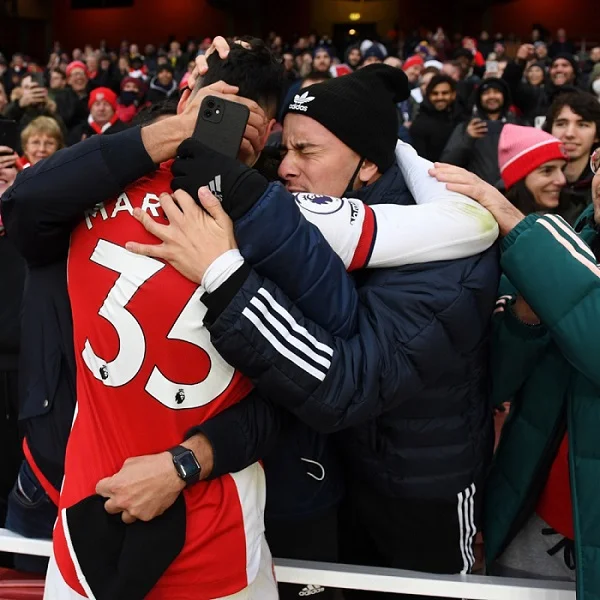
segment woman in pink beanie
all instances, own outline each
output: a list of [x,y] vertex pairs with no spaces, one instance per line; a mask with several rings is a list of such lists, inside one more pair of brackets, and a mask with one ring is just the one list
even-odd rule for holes
[[564,146],[557,138],[539,129],[508,124],[503,129],[500,137],[498,150],[500,173],[506,189],[506,197],[525,215],[537,212],[559,212],[559,198],[561,190],[567,184],[563,171],[568,159]]

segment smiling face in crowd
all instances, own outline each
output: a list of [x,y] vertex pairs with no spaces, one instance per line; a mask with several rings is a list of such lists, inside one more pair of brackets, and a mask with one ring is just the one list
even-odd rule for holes
[[499,89],[495,88],[487,88],[481,95],[481,105],[485,111],[492,114],[500,112],[503,107],[504,103],[504,95]]
[[595,123],[590,121],[586,121],[568,106],[564,106],[559,114],[553,121],[551,133],[564,143],[569,159],[573,161],[580,159],[584,156],[588,157],[594,144],[598,142],[599,138]]
[[557,159],[545,163],[536,169],[525,178],[525,184],[527,188],[533,196],[537,207],[541,210],[546,209],[553,209],[559,206],[559,196],[562,189],[566,184],[566,178],[563,170],[567,161]]
[[79,68],[74,68],[71,72],[68,78],[68,82],[69,84],[75,92],[79,93],[83,92],[86,88],[88,81],[87,75],[83,69]]
[[535,86],[539,86],[544,80],[544,72],[542,68],[537,65],[533,65],[528,69],[527,74],[527,79],[530,84]]
[[568,60],[561,58],[554,60],[549,71],[550,79],[554,85],[559,86],[573,83],[575,80],[575,72],[573,66]]
[[29,138],[24,149],[25,154],[29,160],[32,166],[36,164],[40,161],[55,153],[58,149],[58,143],[55,138],[45,133],[41,133],[37,134],[32,134]]
[[456,92],[452,90],[450,84],[446,82],[442,82],[435,86],[429,95],[429,100],[436,110],[441,112],[447,110],[454,101],[456,97]]

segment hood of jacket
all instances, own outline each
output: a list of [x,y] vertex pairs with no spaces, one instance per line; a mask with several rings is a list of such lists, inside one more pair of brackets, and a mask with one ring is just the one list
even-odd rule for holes
[[414,199],[410,192],[400,169],[395,162],[378,180],[371,184],[347,194],[345,196],[359,199],[366,204],[370,205],[383,204],[389,204],[406,205],[415,204]]
[[[500,120],[506,118],[512,104],[512,97],[509,86],[503,79],[497,78],[488,78],[481,82],[483,84],[487,82],[494,82],[495,86],[500,88],[504,97],[504,103],[501,112]],[[482,85],[480,85],[476,92],[475,105],[479,116],[487,119],[487,111],[482,107],[481,103]]]
[[177,88],[177,85],[174,79],[170,86],[164,86],[158,82],[157,77],[154,77],[150,83],[149,89],[153,90],[157,90],[169,96],[175,92]]

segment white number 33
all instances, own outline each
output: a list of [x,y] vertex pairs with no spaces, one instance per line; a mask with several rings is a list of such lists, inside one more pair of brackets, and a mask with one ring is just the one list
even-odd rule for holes
[[[98,313],[113,326],[119,338],[119,348],[117,356],[110,363],[95,353],[89,339],[86,340],[82,354],[85,363],[95,378],[110,387],[119,387],[127,384],[137,375],[142,366],[146,352],[146,338],[139,323],[126,307],[140,287],[166,265],[155,259],[130,253],[122,247],[100,239],[90,259],[94,262],[120,274]],[[209,334],[203,324],[206,308],[200,301],[201,290],[196,290],[175,322],[168,335],[167,339],[180,340],[193,344],[206,352],[210,361],[209,373],[204,380],[193,384],[183,384],[169,380],[155,364],[145,386],[146,392],[167,407],[173,409],[187,409],[207,405],[225,391],[233,378],[234,369],[223,360],[212,345]]]

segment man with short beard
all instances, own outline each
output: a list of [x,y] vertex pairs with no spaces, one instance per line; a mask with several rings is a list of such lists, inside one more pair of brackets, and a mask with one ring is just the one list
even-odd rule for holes
[[326,46],[320,46],[315,49],[313,56],[313,70],[315,71],[324,72],[329,71],[332,63],[332,59],[331,52]]
[[510,111],[511,101],[510,93],[507,83],[497,78],[487,78],[480,86],[476,92],[475,113],[472,119],[456,126],[441,156],[440,161],[465,168],[494,186],[500,179],[500,173],[498,163],[498,147],[500,135],[505,123],[516,123],[516,119]]
[[460,117],[456,101],[456,82],[446,75],[435,75],[427,87],[425,97],[420,106],[420,110],[411,127],[410,131],[413,144],[419,155],[433,162],[438,161],[445,147],[447,142],[459,121]]

